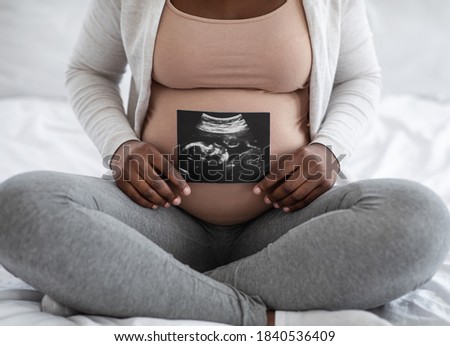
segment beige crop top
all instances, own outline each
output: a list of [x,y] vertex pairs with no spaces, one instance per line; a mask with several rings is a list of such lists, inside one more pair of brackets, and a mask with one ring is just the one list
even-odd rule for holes
[[288,0],[280,7],[265,15],[248,19],[228,20],[209,19],[186,14],[173,6],[170,0],[166,0],[166,4],[157,37],[154,58],[153,79],[166,87],[180,89],[207,88],[251,88],[280,93],[289,92],[305,88],[310,76],[312,57],[305,15],[300,0]]
[[[164,154],[173,155],[173,163],[178,169],[176,150],[185,136],[190,143],[185,148],[196,148],[203,154],[202,159],[213,158],[233,173],[238,172],[239,162],[231,161],[239,147],[242,152],[260,152],[264,143],[270,142],[271,159],[279,155],[292,154],[295,150],[309,143],[308,115],[309,107],[309,91],[308,86],[312,62],[312,53],[305,14],[300,0],[288,0],[280,7],[265,15],[247,19],[225,20],[204,18],[182,12],[166,0],[155,43],[152,90],[149,107],[142,134],[142,140],[152,143]],[[272,207],[265,204],[261,196],[254,195],[252,190],[256,182],[244,181],[234,178],[227,181],[188,181],[193,193],[188,197],[183,197],[180,207],[198,218],[216,224],[234,224],[249,221]]]

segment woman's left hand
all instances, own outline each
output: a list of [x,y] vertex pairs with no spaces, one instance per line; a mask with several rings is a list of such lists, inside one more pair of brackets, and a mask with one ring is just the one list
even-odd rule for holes
[[305,207],[318,197],[333,187],[336,181],[339,170],[339,164],[335,157],[329,149],[323,145],[314,143],[300,148],[292,155],[287,156],[285,155],[275,162],[277,167],[271,167],[270,173],[260,182],[255,187],[253,191],[258,195],[265,195],[264,199],[267,204],[273,204],[275,208],[280,208],[287,212],[292,212]]

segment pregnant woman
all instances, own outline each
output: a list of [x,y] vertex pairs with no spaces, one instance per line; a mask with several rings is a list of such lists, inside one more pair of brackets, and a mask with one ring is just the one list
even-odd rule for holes
[[[143,316],[160,318],[205,320],[236,325],[296,324],[304,310],[373,309],[399,297],[430,280],[447,254],[450,238],[450,214],[441,200],[431,191],[416,183],[400,180],[372,180],[335,185],[343,163],[370,124],[380,92],[380,76],[363,0],[190,0],[107,0],[93,0],[67,73],[67,91],[76,114],[112,170],[114,179],[88,177],[51,172],[33,172],[16,176],[1,185],[0,260],[8,270],[47,295],[47,301],[55,301],[83,313],[122,317]],[[127,112],[123,108],[118,85],[128,63],[132,74],[130,97]]]

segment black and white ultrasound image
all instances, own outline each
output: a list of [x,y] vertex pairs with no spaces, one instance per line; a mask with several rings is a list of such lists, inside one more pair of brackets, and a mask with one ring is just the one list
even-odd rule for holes
[[178,168],[183,177],[189,182],[206,183],[252,183],[260,181],[269,170],[270,162],[270,113],[224,113],[200,111],[177,110],[177,132],[178,144],[177,148]]

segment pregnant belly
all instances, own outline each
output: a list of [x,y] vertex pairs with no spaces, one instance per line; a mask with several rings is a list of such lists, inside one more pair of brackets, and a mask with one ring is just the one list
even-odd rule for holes
[[[308,90],[280,94],[248,89],[195,89],[183,90],[167,88],[153,81],[152,92],[148,112],[144,125],[141,139],[154,145],[163,154],[171,155],[171,161],[178,169],[176,148],[179,143],[177,128],[182,123],[178,121],[178,116],[187,117],[193,112],[224,113],[237,114],[251,113],[256,114],[270,114],[270,120],[266,123],[270,124],[270,159],[274,160],[281,155],[292,154],[295,150],[309,143],[308,114]],[[219,225],[229,225],[249,221],[271,208],[263,202],[263,197],[254,195],[252,191],[256,181],[242,183],[238,182],[212,183],[208,182],[188,182],[192,190],[191,196],[182,197],[182,202],[179,207],[202,220]],[[200,148],[213,148],[209,143],[197,142]],[[247,146],[254,147],[251,143],[247,142]],[[180,110],[188,110],[192,112],[180,112]],[[188,123],[183,117],[183,123]]]

